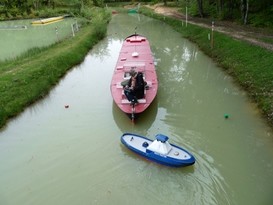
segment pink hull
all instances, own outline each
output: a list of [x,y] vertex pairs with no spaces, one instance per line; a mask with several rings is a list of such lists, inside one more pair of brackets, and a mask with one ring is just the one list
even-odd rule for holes
[[[147,109],[154,99],[157,93],[158,87],[158,82],[156,73],[152,54],[148,40],[144,37],[138,34],[134,34],[126,38],[122,46],[114,72],[112,79],[111,86],[111,90],[112,96],[115,102],[120,109],[124,112],[131,115],[137,114],[141,113]],[[145,91],[145,95],[143,99],[139,99],[137,104],[133,107],[127,99],[123,92],[123,88],[120,83],[129,78],[129,72],[133,66],[136,71],[144,73],[144,78],[147,83],[148,87]]]

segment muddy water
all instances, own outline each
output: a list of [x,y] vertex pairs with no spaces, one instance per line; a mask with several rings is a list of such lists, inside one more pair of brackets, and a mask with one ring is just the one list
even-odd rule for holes
[[39,47],[47,46],[59,41],[65,38],[73,36],[71,25],[72,24],[77,22],[76,19],[71,18],[67,18],[56,23],[52,23],[45,25],[33,25],[30,23],[34,20],[26,20],[4,21],[0,22],[0,61],[8,59],[14,58],[32,48]]
[[[28,109],[17,118],[11,121],[0,134],[0,204],[9,205],[41,205],[56,204],[60,205],[89,204],[144,204],[151,205],[164,204],[211,205],[229,205],[256,204],[270,205],[273,201],[273,138],[272,133],[260,116],[254,105],[249,102],[245,93],[236,86],[231,79],[193,44],[187,41],[165,24],[143,16],[120,14],[114,16],[108,27],[108,36],[90,51],[82,64],[74,68],[52,91],[47,97]],[[150,108],[133,125],[129,120],[114,104],[110,92],[110,83],[113,70],[123,39],[134,32],[136,25],[139,33],[147,36],[150,41],[157,65],[159,84],[158,96]],[[119,141],[123,132],[133,132],[153,138],[154,134],[161,133],[170,136],[171,142],[184,147],[194,154],[197,160],[195,165],[187,168],[171,168],[158,165],[137,156],[126,149]]]

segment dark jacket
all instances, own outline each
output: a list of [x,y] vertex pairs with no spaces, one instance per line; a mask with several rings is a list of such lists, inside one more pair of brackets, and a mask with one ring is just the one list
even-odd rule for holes
[[[143,78],[143,74],[140,72],[139,72],[136,77],[136,84],[134,90],[132,92],[137,99],[140,99],[144,97],[145,83],[144,79]],[[128,83],[129,87],[131,86],[131,82],[132,80],[131,77]]]

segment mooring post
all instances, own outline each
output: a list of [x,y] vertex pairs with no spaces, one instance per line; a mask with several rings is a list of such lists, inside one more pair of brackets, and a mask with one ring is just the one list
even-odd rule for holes
[[214,21],[212,21],[211,30],[211,48],[215,47],[214,46],[214,34],[213,36],[214,28]]
[[73,38],[75,35],[74,28],[73,24],[71,24],[72,34]]
[[188,18],[187,5],[186,7],[186,26],[187,28]]
[[55,29],[57,40],[58,42],[59,40],[58,29],[56,25]]

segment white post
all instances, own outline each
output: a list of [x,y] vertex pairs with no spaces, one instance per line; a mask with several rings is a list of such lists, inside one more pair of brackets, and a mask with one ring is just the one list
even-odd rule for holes
[[211,48],[215,47],[214,46],[214,38],[213,34],[214,30],[214,21],[212,21],[211,32]]
[[59,41],[58,29],[59,28],[55,27],[56,37],[57,37],[57,41]]
[[186,9],[186,26],[187,28],[188,17],[187,6]]
[[75,36],[73,24],[71,24],[72,34],[73,38]]

